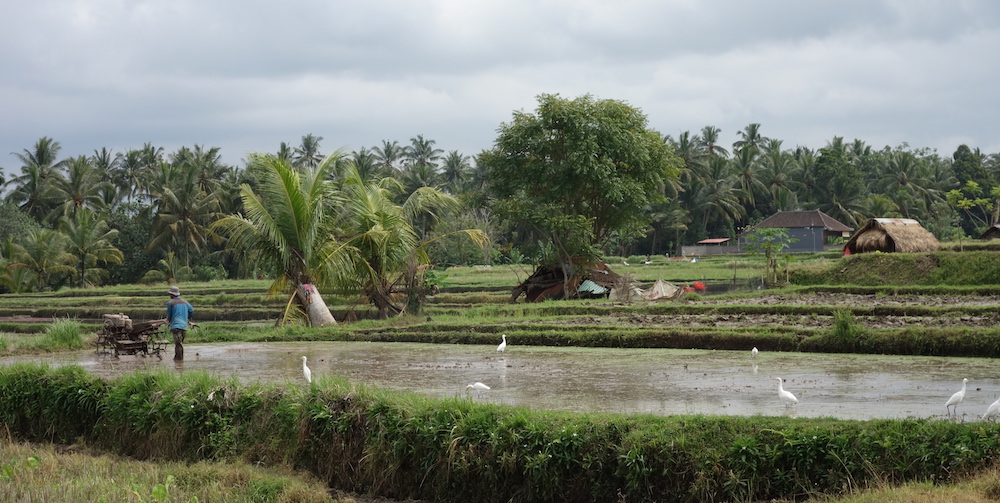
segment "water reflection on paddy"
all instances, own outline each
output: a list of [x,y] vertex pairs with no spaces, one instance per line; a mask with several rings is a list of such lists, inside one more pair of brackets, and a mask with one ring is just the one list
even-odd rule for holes
[[[345,342],[208,344],[186,346],[187,361],[176,363],[170,360],[172,349],[167,350],[164,360],[123,355],[119,360],[98,356],[92,351],[0,359],[2,365],[17,361],[36,361],[56,365],[77,364],[97,375],[111,377],[138,370],[155,369],[182,371],[199,370],[223,377],[236,377],[244,382],[301,382],[301,356],[307,356],[314,376],[339,375],[356,382],[441,397],[464,394],[466,384],[480,381],[493,389],[473,395],[474,400],[544,409],[658,414],[787,415],[852,419],[927,417],[944,417],[946,400],[961,387],[962,378],[969,377],[969,390],[957,413],[967,421],[976,420],[1000,394],[1000,373],[991,359],[761,352],[755,360],[748,351],[518,347],[513,339],[506,353],[497,353],[494,346]],[[776,376],[785,378],[784,387],[799,397],[799,404],[788,409],[778,400]]]

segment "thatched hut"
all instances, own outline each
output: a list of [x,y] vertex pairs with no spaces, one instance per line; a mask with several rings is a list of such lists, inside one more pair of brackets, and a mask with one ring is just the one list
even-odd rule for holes
[[859,229],[849,240],[845,246],[845,254],[866,253],[878,251],[883,252],[901,252],[905,253],[935,251],[939,245],[938,240],[915,220],[899,218],[875,218],[870,220]]
[[995,224],[989,228],[979,236],[978,240],[985,240],[1000,239],[1000,224]]

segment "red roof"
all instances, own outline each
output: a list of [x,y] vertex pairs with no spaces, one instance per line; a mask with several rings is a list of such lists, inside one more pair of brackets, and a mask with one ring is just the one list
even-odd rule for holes
[[697,242],[697,244],[720,244],[726,242],[730,240],[730,238],[712,238],[708,239],[705,239]]

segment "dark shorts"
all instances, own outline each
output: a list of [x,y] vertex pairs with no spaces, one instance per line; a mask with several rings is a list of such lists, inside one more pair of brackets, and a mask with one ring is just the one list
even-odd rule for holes
[[173,328],[169,330],[175,342],[183,342],[186,334],[186,330],[184,329]]

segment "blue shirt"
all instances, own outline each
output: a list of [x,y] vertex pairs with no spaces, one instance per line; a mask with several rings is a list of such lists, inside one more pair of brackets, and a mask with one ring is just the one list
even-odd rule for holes
[[187,329],[189,318],[193,313],[193,307],[185,300],[179,297],[174,297],[167,303],[166,310],[166,318],[170,329]]

